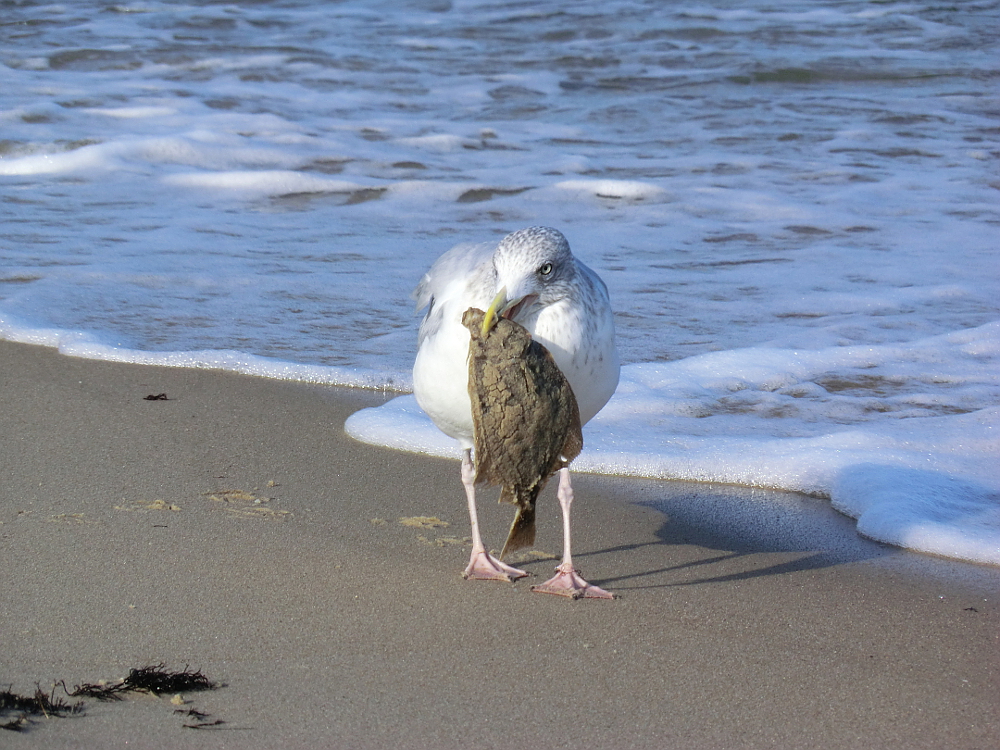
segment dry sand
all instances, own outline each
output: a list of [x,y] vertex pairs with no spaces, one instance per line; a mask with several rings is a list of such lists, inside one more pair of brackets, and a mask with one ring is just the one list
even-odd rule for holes
[[[588,579],[621,595],[617,601],[576,601],[530,593],[529,584],[462,581],[468,528],[456,463],[358,445],[343,434],[343,420],[355,409],[382,401],[379,394],[277,382],[216,372],[103,363],[64,357],[48,349],[0,341],[0,557],[2,561],[0,686],[24,693],[64,678],[69,685],[123,677],[130,668],[159,663],[197,669],[226,687],[185,696],[187,705],[225,722],[216,729],[188,730],[167,697],[135,696],[119,703],[88,702],[84,716],[37,721],[26,733],[0,732],[3,747],[392,748],[996,748],[1000,743],[1000,569],[948,562],[866,542],[823,501],[793,495],[702,485],[576,477],[576,559]],[[559,553],[559,523],[552,487],[540,499],[538,550]],[[483,522],[488,542],[501,543],[511,511],[484,501]],[[522,564],[540,580],[556,563],[540,559]]]

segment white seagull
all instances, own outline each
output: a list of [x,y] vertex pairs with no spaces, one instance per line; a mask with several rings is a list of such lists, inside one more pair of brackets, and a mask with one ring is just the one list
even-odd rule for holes
[[[459,441],[463,450],[461,477],[468,501],[473,545],[470,562],[463,575],[467,578],[511,580],[528,574],[491,556],[483,544],[478,526],[474,484],[472,407],[468,391],[470,334],[461,321],[467,308],[491,309],[525,327],[550,353],[575,392],[582,425],[596,415],[612,396],[619,381],[620,361],[615,345],[614,324],[607,288],[597,274],[573,256],[566,238],[557,230],[544,227],[531,227],[508,234],[498,245],[460,245],[442,255],[422,278],[414,293],[418,310],[428,308],[419,330],[419,346],[412,374],[416,401],[442,431]],[[609,598],[610,594],[582,579],[572,565],[570,538],[570,508],[573,498],[569,467],[560,469],[557,494],[563,515],[564,554],[555,576],[535,590],[577,597]]]

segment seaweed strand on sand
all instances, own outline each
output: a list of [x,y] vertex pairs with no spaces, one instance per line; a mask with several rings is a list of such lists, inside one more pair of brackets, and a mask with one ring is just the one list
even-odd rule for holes
[[[166,693],[184,693],[213,690],[222,685],[208,679],[200,670],[193,671],[186,665],[182,671],[169,671],[163,663],[155,665],[131,669],[127,677],[114,683],[84,683],[69,690],[64,680],[56,681],[48,694],[36,684],[36,691],[31,697],[12,692],[12,686],[0,691],[0,729],[23,732],[27,730],[36,718],[49,718],[79,715],[84,712],[85,701],[70,703],[55,697],[56,688],[61,688],[70,698],[90,698],[102,701],[122,701],[124,693],[141,692],[159,695]],[[184,724],[184,728],[201,729],[225,724],[223,720],[208,721],[208,714],[189,708],[188,715],[196,721]]]
[[49,694],[36,685],[36,691],[31,697],[14,693],[11,686],[0,692],[0,719],[5,719],[11,714],[15,714],[12,718],[0,724],[0,728],[12,731],[25,731],[31,723],[33,717],[51,718],[83,713],[83,701],[71,704],[55,697],[55,685]]
[[200,670],[190,671],[187,665],[180,671],[170,671],[162,664],[131,669],[128,676],[119,682],[112,684],[89,683],[74,686],[73,691],[67,691],[70,697],[91,697],[102,701],[121,700],[121,693],[134,692],[149,692],[154,694],[192,692],[216,689],[218,684],[208,679]]

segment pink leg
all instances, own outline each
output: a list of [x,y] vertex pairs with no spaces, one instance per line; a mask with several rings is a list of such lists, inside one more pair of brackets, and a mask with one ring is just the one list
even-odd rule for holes
[[461,470],[462,482],[466,492],[471,523],[473,546],[469,564],[463,573],[463,577],[467,579],[496,580],[510,581],[528,575],[526,572],[505,564],[491,556],[484,547],[479,530],[474,487],[475,472],[471,459],[471,450],[466,449],[463,454]]
[[558,489],[557,493],[563,517],[564,554],[562,562],[556,569],[556,575],[543,584],[532,586],[530,590],[575,598],[593,598],[614,599],[614,595],[595,585],[591,585],[580,576],[573,566],[571,555],[570,511],[573,499],[569,468],[562,468],[560,472]]

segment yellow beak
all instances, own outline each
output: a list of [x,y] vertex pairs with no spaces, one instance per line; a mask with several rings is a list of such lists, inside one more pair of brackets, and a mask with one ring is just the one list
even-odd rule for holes
[[492,327],[498,310],[504,306],[507,300],[507,292],[506,287],[502,287],[491,303],[485,314],[482,324],[481,334],[485,338]]

